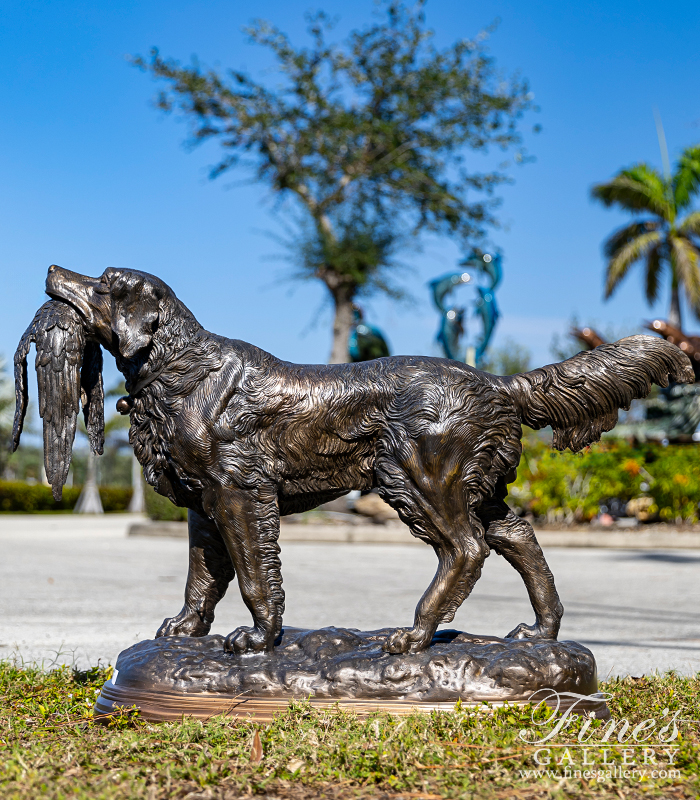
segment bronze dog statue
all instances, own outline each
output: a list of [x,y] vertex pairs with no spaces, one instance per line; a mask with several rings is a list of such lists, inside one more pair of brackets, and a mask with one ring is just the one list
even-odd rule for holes
[[[439,563],[436,575],[417,606],[413,628],[396,630],[386,644],[390,653],[415,652],[428,647],[439,623],[450,621],[475,584],[490,547],[506,558],[523,577],[536,617],[534,625],[519,624],[509,637],[556,639],[563,611],[550,571],[530,525],[511,512],[504,499],[521,457],[521,424],[537,429],[552,425],[555,448],[578,451],[615,426],[618,410],[647,395],[652,385],[695,380],[689,360],[677,347],[652,336],[633,336],[525,374],[505,378],[482,373],[462,363],[438,358],[398,356],[344,365],[298,365],[283,361],[249,344],[206,332],[166,284],[149,273],[109,268],[96,280],[52,265],[45,288],[54,301],[45,305],[23,338],[15,358],[18,404],[15,431],[16,447],[26,406],[26,357],[30,342],[37,340],[37,368],[45,371],[39,387],[72,383],[70,405],[52,396],[40,403],[50,418],[49,430],[64,443],[62,415],[72,418],[68,456],[77,412],[75,360],[43,357],[47,348],[60,351],[60,341],[71,341],[70,324],[83,328],[73,338],[100,345],[114,355],[130,395],[118,402],[131,418],[130,440],[148,482],[172,501],[189,509],[189,567],[184,606],[178,615],[164,621],[156,636],[208,634],[217,604],[235,575],[254,624],[229,633],[225,646],[232,652],[270,651],[281,631],[284,602],[278,541],[280,516],[309,509],[353,490],[376,488],[415,535],[435,548]],[[94,426],[101,397],[93,354],[85,359],[82,393]],[[59,491],[67,473],[66,446],[52,449]]]

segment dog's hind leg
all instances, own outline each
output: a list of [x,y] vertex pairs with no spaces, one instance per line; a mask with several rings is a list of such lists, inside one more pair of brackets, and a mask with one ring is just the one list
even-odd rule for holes
[[419,652],[429,646],[439,624],[453,620],[456,611],[467,597],[481,574],[481,568],[488,551],[475,538],[468,542],[464,539],[472,537],[463,529],[461,537],[440,537],[441,541],[433,546],[438,558],[438,569],[431,583],[416,608],[413,629],[398,629],[387,639],[386,648],[389,653]]
[[488,545],[507,560],[519,573],[523,579],[536,617],[535,625],[519,624],[506,638],[536,638],[557,639],[563,610],[554,582],[553,576],[530,524],[515,515],[503,500],[494,498],[482,504],[478,512],[485,526],[485,537]]
[[208,633],[214,618],[214,611],[217,604],[224,595],[230,582],[235,576],[233,565],[225,543],[214,522],[190,510],[188,514],[189,544],[189,569],[185,592],[185,604],[177,616],[164,620],[155,637],[178,635],[193,636],[203,636]]
[[432,448],[428,441],[425,446],[414,451],[414,458],[402,459],[401,464],[393,457],[378,462],[377,469],[381,495],[394,507],[415,536],[432,545],[438,558],[438,570],[416,608],[413,628],[396,630],[388,639],[385,647],[390,653],[418,652],[428,647],[439,624],[451,621],[456,611],[469,594],[480,576],[483,563],[489,551],[483,537],[480,521],[470,513],[469,504],[459,482],[452,479],[449,462],[442,462],[438,447]]
[[228,635],[224,646],[226,650],[237,653],[271,651],[281,630],[284,605],[278,540],[279,534],[279,512],[276,487],[263,484],[251,489],[218,486],[205,501],[205,509],[210,510],[226,545],[237,574],[242,597],[253,618],[253,627],[241,626]]

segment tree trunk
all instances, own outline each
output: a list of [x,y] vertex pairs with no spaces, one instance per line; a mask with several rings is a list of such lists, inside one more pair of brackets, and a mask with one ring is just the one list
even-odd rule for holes
[[332,292],[334,307],[333,332],[332,347],[329,364],[348,363],[350,359],[348,350],[350,333],[353,321],[353,291],[347,291],[347,287],[343,287],[340,291]]
[[680,301],[679,288],[677,279],[674,274],[672,282],[671,299],[668,317],[668,321],[670,325],[682,331],[682,325]]
[[316,270],[316,276],[324,282],[330,293],[333,300],[334,312],[332,346],[329,363],[332,364],[349,362],[348,344],[353,321],[353,301],[358,289],[357,285],[353,279],[326,266]]

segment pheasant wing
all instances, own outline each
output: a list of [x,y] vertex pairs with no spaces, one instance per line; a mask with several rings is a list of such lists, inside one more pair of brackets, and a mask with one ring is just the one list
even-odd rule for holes
[[82,322],[77,312],[69,305],[57,302],[46,325],[36,332],[36,364],[40,415],[43,421],[44,461],[47,478],[52,487],[54,498],[60,500],[70,464],[78,412],[80,407],[80,374],[85,346],[85,334]]
[[52,327],[57,321],[63,317],[67,310],[77,316],[70,308],[63,303],[52,300],[42,305],[21,338],[14,356],[14,367],[16,406],[14,419],[12,445],[13,453],[18,448],[28,405],[27,364],[27,358],[32,343],[36,343],[38,338],[43,339],[46,331]]
[[[28,400],[27,381],[27,357],[32,341],[36,347],[36,364],[39,400],[39,412],[43,421],[44,461],[47,478],[52,487],[54,498],[60,500],[69,469],[81,394],[81,369],[85,347],[85,332],[80,316],[71,306],[59,301],[50,300],[41,307],[21,339],[14,357],[16,406],[13,435],[13,451],[18,447],[26,413]],[[99,393],[101,378],[89,380],[90,395]],[[87,374],[92,374],[97,358],[91,349],[91,368]]]

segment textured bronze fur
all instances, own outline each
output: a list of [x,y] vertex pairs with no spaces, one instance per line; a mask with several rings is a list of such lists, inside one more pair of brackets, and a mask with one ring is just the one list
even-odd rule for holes
[[349,491],[376,487],[415,535],[433,547],[440,563],[434,579],[417,606],[413,628],[395,630],[384,647],[391,652],[417,652],[428,646],[439,623],[450,621],[478,578],[490,547],[505,557],[522,575],[536,615],[535,625],[520,624],[509,637],[556,639],[563,610],[550,572],[530,525],[510,512],[504,500],[521,455],[521,424],[554,427],[555,446],[580,450],[615,425],[618,409],[647,394],[652,384],[695,379],[688,358],[676,347],[656,337],[634,336],[523,375],[501,378],[446,359],[398,356],[345,365],[298,365],[282,361],[255,346],[206,332],[169,288],[154,275],[110,268],[97,280],[52,266],[47,279],[47,293],[79,312],[87,339],[109,349],[126,379],[131,417],[130,438],[147,480],[162,494],[190,510],[190,569],[182,612],[164,622],[157,635],[205,635],[210,630],[215,608],[235,574],[255,624],[235,630],[225,640],[225,648],[235,652],[270,650],[280,633],[284,606],[278,539],[280,515],[309,509]]

